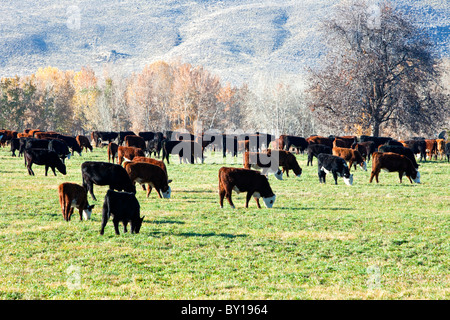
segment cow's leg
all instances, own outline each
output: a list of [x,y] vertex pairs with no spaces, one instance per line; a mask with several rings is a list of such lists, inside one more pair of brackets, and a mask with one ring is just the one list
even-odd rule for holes
[[337,180],[338,176],[336,172],[333,171],[332,173],[333,175],[334,181],[335,179],[335,185],[339,184],[337,182]]
[[34,177],[34,173],[32,169],[32,162],[29,162],[27,165],[27,167],[29,175],[33,175]]
[[[148,198],[152,190],[152,187],[149,183],[147,189],[147,198]],[[159,190],[157,188],[157,192],[160,198],[162,198],[162,197]]]
[[232,208],[234,209],[235,207],[232,201],[232,199],[231,194],[232,196],[232,190],[230,189],[228,190],[226,190],[225,195],[225,196],[227,199],[227,200]]
[[325,183],[326,181],[326,173],[323,171],[319,169],[318,174],[319,178],[319,182],[321,183]]
[[119,228],[119,220],[115,218],[113,218],[113,221],[115,233],[116,235],[120,235]]
[[73,213],[74,209],[74,207],[70,207],[70,209],[68,215],[68,221],[70,221],[70,219]]
[[55,177],[56,175],[55,167],[51,167],[52,170],[54,174]]
[[402,183],[403,171],[399,171],[399,177],[400,183]]
[[93,184],[90,180],[88,183],[87,181],[85,188],[86,186],[86,188],[90,194],[93,200],[97,201],[97,200],[94,194],[93,189]]
[[126,233],[127,233],[127,227],[128,221],[123,221],[123,232]]
[[219,187],[219,200],[220,208],[223,208],[223,202],[226,192],[224,189]]
[[254,192],[251,192],[249,191],[246,196],[245,208],[248,208],[248,205],[253,193]]

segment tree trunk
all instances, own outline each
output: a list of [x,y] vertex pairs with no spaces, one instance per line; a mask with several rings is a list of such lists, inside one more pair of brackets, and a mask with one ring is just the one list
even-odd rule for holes
[[377,137],[379,136],[380,127],[380,123],[378,121],[374,121],[373,125],[372,126],[372,136]]

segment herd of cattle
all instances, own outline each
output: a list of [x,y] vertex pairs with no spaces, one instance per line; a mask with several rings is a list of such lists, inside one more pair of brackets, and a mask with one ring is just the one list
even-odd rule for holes
[[89,219],[94,206],[88,203],[88,192],[95,201],[93,185],[109,186],[103,204],[101,230],[101,235],[109,218],[113,221],[115,233],[119,235],[118,222],[122,222],[125,233],[129,222],[132,233],[138,233],[144,219],[140,215],[140,206],[136,196],[136,182],[146,191],[148,198],[153,188],[160,198],[170,198],[171,194],[170,181],[164,160],[169,164],[169,155],[178,155],[180,163],[204,162],[204,149],[209,148],[215,151],[222,151],[223,158],[230,154],[235,157],[243,153],[243,168],[223,167],[219,169],[219,203],[222,208],[225,197],[231,207],[235,207],[232,201],[232,192],[247,192],[245,208],[253,196],[259,209],[261,197],[266,207],[271,208],[275,201],[276,197],[270,186],[267,174],[272,173],[282,181],[284,172],[288,176],[291,169],[298,178],[303,172],[295,156],[291,151],[307,153],[307,166],[312,165],[314,156],[317,160],[319,182],[325,184],[326,174],[331,173],[336,185],[338,177],[342,177],[347,185],[353,185],[353,176],[350,171],[358,166],[367,171],[367,161],[372,161],[372,168],[369,183],[375,178],[378,184],[380,171],[398,172],[400,183],[405,174],[411,183],[420,183],[419,165],[416,160],[423,161],[446,157],[450,163],[450,143],[442,139],[428,139],[417,137],[406,140],[396,140],[390,137],[354,136],[335,137],[311,136],[307,138],[289,135],[282,135],[277,138],[268,134],[215,134],[204,133],[200,135],[171,131],[163,132],[109,132],[93,131],[90,138],[82,135],[74,136],[28,129],[20,133],[8,130],[0,130],[0,142],[2,147],[9,143],[12,156],[22,155],[29,174],[34,175],[32,164],[45,166],[46,177],[50,167],[56,176],[55,169],[64,175],[66,174],[65,160],[76,152],[81,156],[83,150],[93,150],[91,143],[97,147],[107,146],[108,162],[94,161],[86,161],[81,164],[82,185],[69,182],[61,183],[58,188],[59,200],[64,220],[69,221],[75,208],[79,209],[80,219]]

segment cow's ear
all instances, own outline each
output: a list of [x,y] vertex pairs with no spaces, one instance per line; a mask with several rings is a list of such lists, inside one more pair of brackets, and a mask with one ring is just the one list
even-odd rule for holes
[[168,184],[172,182],[172,179],[169,179],[168,182]]

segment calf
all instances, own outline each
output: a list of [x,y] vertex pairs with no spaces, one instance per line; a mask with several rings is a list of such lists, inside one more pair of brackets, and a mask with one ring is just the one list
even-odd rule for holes
[[10,149],[12,153],[13,158],[14,157],[16,156],[15,151],[19,151],[19,158],[22,154],[22,152],[20,150],[20,138],[12,138],[10,142]]
[[410,159],[416,169],[420,168],[419,167],[415,158],[413,151],[410,149],[402,146],[392,145],[384,145],[379,147],[379,152],[392,152],[394,153],[403,155]]
[[426,149],[427,155],[428,153],[429,160],[432,160],[433,154],[435,158],[436,161],[437,159],[437,143],[435,139],[425,139]]
[[168,180],[166,172],[158,166],[153,164],[142,162],[131,162],[127,161],[125,164],[125,169],[134,185],[137,182],[143,185],[143,184],[148,183],[147,198],[150,195],[152,188],[155,188],[158,194],[159,198],[170,198],[171,193],[171,189],[169,184],[172,180]]
[[407,176],[411,183],[420,183],[420,173],[414,166],[410,159],[403,155],[398,154],[389,152],[384,153],[376,152],[373,154],[372,165],[372,170],[369,182],[372,183],[374,176],[378,184],[378,176],[381,170],[382,169],[388,172],[398,172],[399,176],[400,183],[402,183],[402,179],[403,175]]
[[64,175],[66,175],[66,166],[61,160],[56,152],[47,149],[33,148],[26,148],[24,155],[25,163],[27,167],[29,175],[34,175],[32,168],[32,164],[43,165],[45,166],[45,176],[47,176],[49,167],[51,168],[55,176],[56,176],[55,168]]
[[349,170],[351,169],[353,164],[355,164],[355,171],[356,169],[356,164],[359,164],[361,168],[365,171],[367,171],[367,167],[366,163],[363,158],[359,152],[359,151],[353,149],[347,148],[334,147],[332,150],[332,154],[334,155],[342,158],[349,163]]
[[272,190],[266,177],[259,172],[254,170],[250,170],[241,168],[221,167],[219,170],[219,187],[220,207],[223,208],[223,203],[224,197],[226,197],[231,207],[235,208],[231,197],[233,189],[236,193],[247,192],[245,207],[248,208],[248,204],[251,197],[254,196],[258,208],[261,208],[259,200],[261,196],[267,208],[272,208],[275,201],[276,197]]
[[92,153],[93,149],[93,148],[89,141],[89,140],[86,136],[82,135],[78,135],[77,134],[76,139],[77,142],[83,151],[83,147],[87,153],[88,148]]
[[80,221],[84,219],[86,220],[90,219],[92,211],[94,205],[89,205],[87,198],[87,193],[85,188],[77,184],[73,183],[66,182],[58,185],[59,200],[64,220],[69,221],[73,213],[75,206],[79,211]]
[[122,192],[117,192],[112,190],[108,190],[105,196],[102,212],[102,218],[100,234],[103,235],[105,227],[109,218],[112,217],[114,226],[115,234],[118,235],[120,234],[118,226],[119,226],[119,222],[122,222],[125,234],[127,231],[127,225],[130,221],[131,233],[139,233],[144,217],[140,218],[140,206],[138,201],[136,198],[134,193]]
[[97,200],[93,192],[93,185],[108,185],[110,189],[136,193],[136,189],[129,177],[127,171],[120,165],[107,162],[103,162],[85,161],[81,166],[83,185],[90,194],[93,199]]
[[318,155],[322,153],[327,154],[332,154],[332,148],[326,145],[320,144],[312,144],[308,146],[307,151],[308,158],[307,159],[307,167],[309,164],[313,165],[312,160],[313,162],[313,157],[316,157],[316,159]]
[[108,145],[107,151],[108,157],[108,162],[111,162],[112,159],[112,163],[114,163],[114,159],[117,157],[118,151],[118,146],[116,143],[112,142],[111,141]]
[[352,185],[353,181],[353,176],[354,175],[350,174],[349,168],[345,160],[340,157],[328,154],[321,153],[317,156],[318,164],[318,174],[320,183],[326,183],[326,174],[330,172],[332,173],[336,186],[337,184],[337,177],[339,176],[344,178],[344,182],[348,185]]
[[136,156],[145,156],[144,152],[142,149],[134,147],[130,147],[122,146],[119,145],[117,155],[118,153],[118,162],[120,166],[124,162],[122,161],[127,160],[131,161]]

